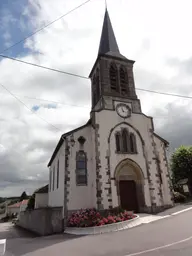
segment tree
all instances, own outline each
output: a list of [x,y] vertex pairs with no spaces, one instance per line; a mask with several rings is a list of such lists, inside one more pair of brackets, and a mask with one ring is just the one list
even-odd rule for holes
[[191,188],[192,186],[192,146],[181,146],[173,153],[171,159],[171,163],[170,167],[171,167],[173,183],[176,184],[177,184],[178,181],[182,179],[188,178],[189,184],[189,188]]
[[0,203],[1,203],[5,202],[5,198],[0,197]]
[[19,202],[20,200],[20,202],[26,199],[28,199],[28,197],[25,191],[21,194],[20,198]]
[[27,210],[33,210],[35,206],[35,193],[33,193],[31,197],[29,199],[27,207]]

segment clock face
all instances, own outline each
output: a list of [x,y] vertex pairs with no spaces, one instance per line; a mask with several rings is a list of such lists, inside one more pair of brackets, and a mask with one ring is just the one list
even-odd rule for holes
[[116,107],[116,109],[117,113],[120,117],[125,118],[129,117],[131,114],[130,108],[125,104],[118,104]]

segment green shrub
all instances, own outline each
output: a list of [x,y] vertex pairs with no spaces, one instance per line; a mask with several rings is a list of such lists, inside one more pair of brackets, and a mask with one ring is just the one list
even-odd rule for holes
[[182,194],[179,192],[173,192],[174,194],[174,202],[177,203],[182,203],[186,201],[186,196]]

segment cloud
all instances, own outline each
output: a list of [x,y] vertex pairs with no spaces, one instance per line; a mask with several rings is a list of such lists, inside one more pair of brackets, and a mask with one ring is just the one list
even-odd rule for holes
[[[49,71],[15,62],[7,59],[0,59],[0,93],[1,97],[0,106],[0,164],[0,196],[19,195],[25,190],[31,193],[37,188],[47,183],[48,179],[48,173],[47,164],[62,133],[66,132],[83,124],[89,119],[91,96],[91,86],[89,80]],[[152,0],[146,0],[144,4],[142,0],[119,1],[111,0],[108,7],[115,32],[122,54],[136,61],[134,71],[137,88],[148,89],[190,95],[191,91],[191,76],[190,71],[192,54],[191,49],[192,38],[189,33],[192,20],[190,13],[192,1],[186,0],[184,6],[182,1],[164,0],[156,2]],[[88,76],[96,58],[98,49],[103,19],[104,9],[104,1],[92,1],[26,40],[20,48],[16,47],[11,49],[11,53],[22,60],[84,76]],[[141,100],[143,111],[147,114],[154,116],[154,121],[157,132],[171,142],[171,149],[182,144],[191,143],[189,138],[191,101],[174,97],[147,93],[138,90],[137,94]],[[70,1],[66,0],[31,0],[22,6],[21,17],[15,16],[15,12],[8,11],[12,18],[11,28],[17,31],[20,27],[24,37],[25,36],[54,20],[83,2],[79,0]],[[2,35],[9,40],[9,33],[13,42],[18,41],[18,36],[10,30],[10,23],[8,23],[7,34]],[[25,106],[6,91],[1,84],[21,99]],[[1,12],[1,20],[6,27],[8,20],[5,14]],[[42,101],[37,99],[44,99],[49,101]]]
[[185,101],[181,102],[180,103],[179,105],[177,101],[174,102],[166,105],[165,109],[163,110],[159,108],[156,109],[153,114],[156,115],[161,115],[160,119],[161,121],[158,126],[157,130],[161,136],[162,136],[170,141],[170,152],[172,152],[178,147],[181,145],[192,145],[192,139],[191,135],[192,125],[192,115],[191,117],[192,106],[191,102],[188,101],[184,102]]

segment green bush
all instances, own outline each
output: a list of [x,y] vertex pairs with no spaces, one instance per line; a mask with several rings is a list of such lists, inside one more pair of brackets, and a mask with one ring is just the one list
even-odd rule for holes
[[179,192],[173,192],[174,194],[174,202],[177,203],[182,203],[186,201],[186,196],[182,194]]

